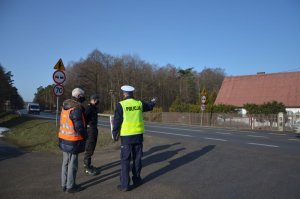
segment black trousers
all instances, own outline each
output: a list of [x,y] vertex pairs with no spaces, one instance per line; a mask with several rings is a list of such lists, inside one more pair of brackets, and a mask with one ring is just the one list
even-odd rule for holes
[[122,145],[121,148],[121,169],[120,178],[122,190],[123,189],[129,188],[130,180],[129,174],[130,170],[130,166],[131,156],[133,161],[132,166],[132,179],[133,181],[137,181],[141,180],[140,173],[141,173],[142,165],[142,160],[143,150],[143,146],[143,143],[133,144]]
[[88,127],[87,132],[88,136],[87,137],[85,148],[84,161],[84,165],[89,167],[91,164],[91,158],[94,152],[97,142],[98,135],[98,131],[97,127]]

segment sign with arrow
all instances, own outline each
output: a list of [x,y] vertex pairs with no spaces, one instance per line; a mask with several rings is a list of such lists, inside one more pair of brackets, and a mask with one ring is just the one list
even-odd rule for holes
[[66,76],[64,72],[59,70],[56,70],[53,74],[53,79],[56,84],[63,84],[61,83],[65,82],[66,78]]

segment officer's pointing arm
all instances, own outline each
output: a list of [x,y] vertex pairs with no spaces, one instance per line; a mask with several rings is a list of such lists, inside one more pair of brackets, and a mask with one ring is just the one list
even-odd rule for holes
[[149,102],[142,102],[143,104],[143,112],[145,112],[153,110],[154,106],[156,105],[157,99],[158,98],[151,98],[153,99]]

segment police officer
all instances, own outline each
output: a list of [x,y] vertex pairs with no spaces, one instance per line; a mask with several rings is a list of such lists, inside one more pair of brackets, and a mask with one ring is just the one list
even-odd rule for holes
[[63,190],[69,193],[73,193],[83,190],[75,181],[78,168],[78,154],[85,151],[86,129],[84,113],[84,109],[82,105],[85,99],[83,90],[79,88],[75,88],[72,92],[72,99],[68,99],[63,102],[63,107],[61,112],[60,123],[60,127],[58,135],[59,139],[59,146],[63,153],[63,158],[61,178],[61,185]]
[[142,181],[141,175],[142,163],[141,163],[143,143],[144,124],[142,112],[144,112],[152,110],[156,103],[156,99],[154,97],[149,103],[143,102],[139,100],[134,99],[133,95],[134,87],[127,85],[120,87],[123,92],[124,100],[119,102],[116,107],[114,115],[113,140],[117,141],[120,136],[121,142],[121,169],[120,178],[121,184],[117,186],[120,191],[130,191],[130,179],[129,175],[131,156],[133,161],[132,170],[132,180],[134,186],[138,186]]
[[99,173],[97,169],[91,164],[91,158],[94,152],[97,143],[98,131],[97,122],[98,124],[98,113],[97,106],[99,103],[99,98],[96,94],[90,96],[90,102],[87,107],[86,105],[85,112],[87,127],[87,138],[85,150],[84,161],[84,172],[88,175],[96,175]]

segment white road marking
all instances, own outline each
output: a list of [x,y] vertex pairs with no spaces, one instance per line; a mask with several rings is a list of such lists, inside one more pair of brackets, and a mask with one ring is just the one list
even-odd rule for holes
[[240,130],[228,129],[223,130],[227,132],[238,133],[240,132],[245,133],[256,133],[258,132],[252,131],[248,131]]
[[287,140],[294,141],[300,141],[300,139],[289,139]]
[[203,130],[197,129],[190,129],[178,128],[166,127],[158,126],[160,127],[156,126],[145,125],[146,127],[149,126],[148,127],[163,128],[168,129],[179,130],[190,131],[203,132]]
[[265,144],[257,143],[248,143],[246,144],[255,145],[261,146],[272,147],[278,147],[280,146],[272,145]]
[[101,126],[110,127],[110,125],[103,124],[99,124],[98,122],[98,126]]
[[249,131],[241,129],[230,129],[226,131],[238,132],[249,133],[258,133],[254,131]]
[[217,134],[232,135],[232,133],[220,132],[214,132]]
[[265,136],[252,135],[246,135],[249,137],[264,138],[269,138]]
[[287,134],[274,133],[270,133],[268,134],[275,135],[279,135],[282,136]]
[[204,139],[210,140],[223,141],[228,141],[224,139],[214,138],[205,137]]
[[170,133],[157,131],[145,130],[148,132],[157,133],[162,134],[173,135],[177,136],[190,137],[194,137],[194,136],[182,134]]

